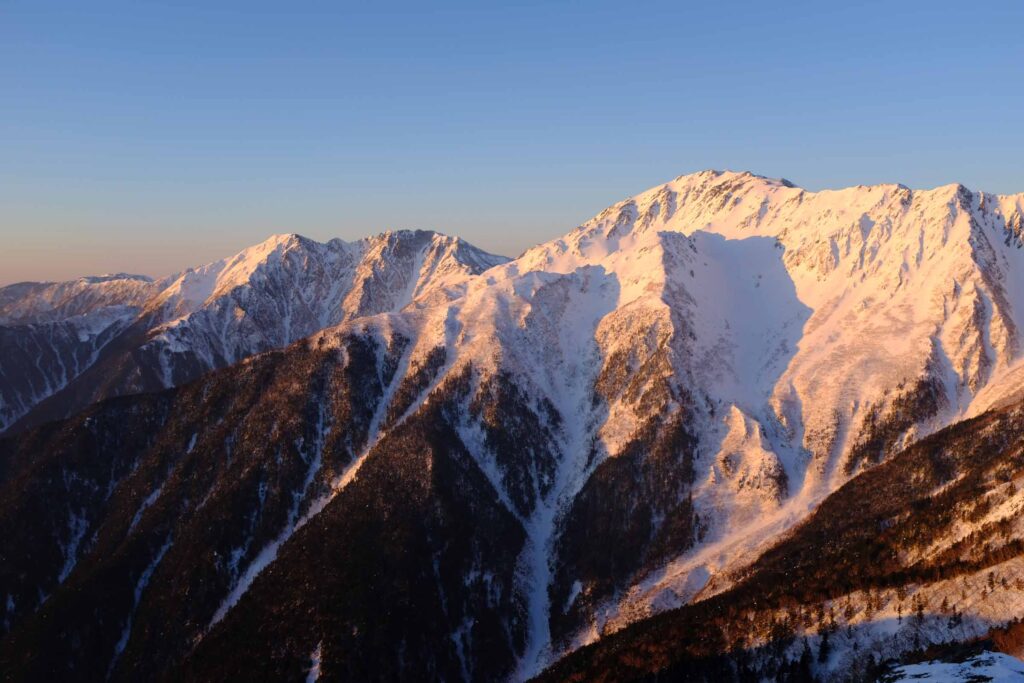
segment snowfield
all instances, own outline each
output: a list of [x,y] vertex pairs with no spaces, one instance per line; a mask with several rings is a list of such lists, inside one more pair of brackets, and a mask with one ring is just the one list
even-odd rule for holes
[[951,662],[933,661],[899,667],[883,679],[887,683],[905,683],[911,681],[926,681],[930,683],[955,683],[991,681],[993,683],[1007,683],[1024,680],[1024,662],[1002,653],[985,652],[962,662]]

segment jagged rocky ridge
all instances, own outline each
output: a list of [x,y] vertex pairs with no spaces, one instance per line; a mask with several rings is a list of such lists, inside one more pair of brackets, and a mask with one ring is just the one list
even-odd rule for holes
[[429,305],[458,295],[466,279],[506,259],[479,250],[458,239],[426,231],[394,231],[350,244],[338,239],[322,244],[297,235],[279,235],[229,258],[156,281],[137,276],[119,275],[60,283],[26,283],[0,288],[0,430],[18,431],[32,425],[68,415],[101,398],[175,386],[259,352],[281,347],[325,328],[363,316],[415,305]]
[[[572,650],[653,614],[727,592],[762,553],[855,476],[943,427],[1013,401],[1020,394],[1021,196],[996,197],[953,186],[920,192],[893,185],[814,193],[749,174],[707,172],[686,176],[612,207],[564,237],[460,280],[458,287],[410,306],[361,310],[286,351],[260,356],[169,393],[101,404],[63,424],[40,427],[5,443],[10,501],[3,513],[9,529],[35,528],[1,564],[8,601],[6,659],[18,671],[64,676],[89,671],[91,675],[298,676],[311,667],[325,678],[526,678]],[[224,395],[224,417],[205,419],[210,383],[232,386],[242,373],[276,363],[305,369],[287,374],[292,404],[253,388],[251,400]],[[162,476],[198,490],[172,498],[155,482],[127,484],[153,458]],[[107,614],[92,646],[82,649],[77,628],[57,626]],[[126,414],[160,400],[170,402],[153,422],[128,427]],[[222,489],[232,515],[213,525],[205,508]],[[164,499],[170,507],[165,523],[143,543],[146,521]],[[36,520],[29,500],[76,500]],[[188,614],[141,626],[159,603]],[[95,443],[88,418],[122,425]],[[221,484],[191,473],[198,465],[225,469]],[[163,343],[204,349],[192,332]],[[179,527],[188,523],[217,529],[198,539]],[[138,429],[155,441],[114,446]],[[34,573],[18,567],[32,547]],[[324,392],[321,376],[342,376]],[[266,656],[249,658],[241,642]]]

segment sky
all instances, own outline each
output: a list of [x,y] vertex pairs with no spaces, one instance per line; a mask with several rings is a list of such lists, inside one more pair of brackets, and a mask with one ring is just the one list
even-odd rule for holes
[[997,2],[442,2],[92,1],[0,0],[0,284],[113,272],[163,275],[229,255],[274,233],[295,232],[318,239],[355,239],[389,229],[425,228],[460,236],[485,249],[513,256],[533,244],[562,235],[606,206],[684,173],[715,167],[787,178],[808,190],[889,181],[924,188],[956,182],[995,193],[1024,192],[1024,2]]

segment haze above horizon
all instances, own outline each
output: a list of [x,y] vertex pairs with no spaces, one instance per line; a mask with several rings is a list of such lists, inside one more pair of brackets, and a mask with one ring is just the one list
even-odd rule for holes
[[978,191],[1023,192],[1024,47],[1018,37],[1024,6],[1016,2],[981,2],[970,11],[948,2],[868,3],[833,8],[806,2],[689,5],[662,3],[520,3],[502,8],[455,1],[431,5],[308,2],[297,8],[269,2],[109,2],[60,6],[9,0],[0,5],[0,233],[0,284],[124,271],[158,276],[229,255],[274,233],[295,232],[317,239],[353,239],[395,228],[423,228],[457,235],[486,250],[509,255],[564,233],[611,203],[681,174],[708,168],[743,170],[788,179],[809,190],[896,181],[920,189],[959,181]]

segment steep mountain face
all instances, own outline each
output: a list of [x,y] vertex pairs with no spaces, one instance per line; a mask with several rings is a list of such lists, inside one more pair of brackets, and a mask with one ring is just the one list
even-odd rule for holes
[[[921,192],[893,185],[814,193],[751,175],[708,172],[682,178],[615,206],[564,238],[525,255],[540,267],[569,270],[582,261],[601,260],[622,281],[657,292],[667,333],[663,366],[691,407],[685,423],[698,438],[691,486],[676,489],[675,500],[692,504],[701,551],[687,554],[675,545],[676,561],[633,566],[630,588],[589,597],[589,580],[580,580],[583,616],[571,628],[591,628],[580,643],[637,618],[693,599],[709,576],[752,560],[765,540],[791,525],[853,474],[940,427],[1020,395],[1019,333],[1024,290],[1020,231],[1023,196],[995,197],[952,186]],[[621,455],[624,439],[611,418],[597,431],[611,456]],[[642,409],[622,422],[629,428],[640,425],[653,408],[636,402]],[[593,500],[622,499],[615,487],[597,492]],[[649,258],[642,267],[623,266],[626,257],[641,254]],[[556,596],[577,592],[568,574]],[[659,468],[657,477],[679,477],[680,469]],[[646,494],[624,504],[629,511],[652,497]],[[623,527],[620,541],[638,535]],[[615,514],[635,524],[636,514]],[[660,515],[678,525],[678,514]],[[647,446],[646,459],[658,451]]]
[[22,283],[0,288],[0,432],[41,401],[70,382],[94,362],[103,348],[127,327],[147,299],[157,291],[158,286],[146,277],[123,275],[89,277],[62,283]]
[[926,660],[929,646],[984,639],[1012,654],[1020,655],[1024,551],[1024,403],[1018,403],[954,425],[920,441],[846,483],[824,501],[809,518],[749,566],[715,585],[707,598],[631,626],[565,658],[543,675],[543,680],[690,680],[697,681],[778,680],[874,681],[884,672],[886,661],[916,652],[915,661]]
[[[1024,196],[998,197],[951,186],[923,192],[887,185],[815,193],[748,174],[707,172],[683,177],[611,207],[586,224],[507,263],[437,237],[390,236],[392,246],[311,245],[299,238],[280,239],[166,282],[95,363],[18,427],[92,403],[97,397],[183,384],[211,367],[231,367],[170,391],[96,404],[69,420],[26,430],[2,443],[0,530],[17,539],[0,563],[0,594],[9,595],[3,656],[9,669],[31,678],[299,678],[362,680],[389,678],[524,679],[588,642],[631,643],[615,631],[683,604],[684,625],[664,633],[681,638],[710,614],[701,606],[757,605],[742,589],[755,584],[772,595],[792,585],[775,570],[797,551],[816,558],[836,530],[801,537],[823,514],[851,520],[868,539],[904,509],[955,481],[983,482],[1013,457],[1014,402],[1024,387],[1019,338],[1024,316],[1024,251],[1020,251]],[[948,443],[953,463],[921,480],[896,476],[921,439],[963,419],[996,420],[1004,420],[984,457],[960,458],[975,433]],[[729,654],[731,630],[718,641],[679,651],[698,660]],[[610,661],[590,647],[563,672],[583,676]],[[889,481],[886,518],[855,502]],[[897,543],[923,524],[913,516],[881,549],[904,552]],[[751,628],[743,648],[776,647],[780,641]],[[649,669],[609,668],[624,675],[650,673],[683,660],[665,655]],[[864,540],[836,562],[882,551]],[[942,525],[934,544],[954,543],[959,527]],[[873,577],[843,590],[878,589]],[[238,360],[304,337],[288,349]],[[978,491],[953,487],[958,503]],[[837,595],[814,593],[819,605]]]
[[[436,382],[445,357],[440,350],[423,363],[409,361],[409,339],[393,329],[355,327],[252,359],[177,390],[105,401],[67,422],[53,423],[2,443],[5,552],[0,564],[6,604],[3,670],[15,679],[166,679],[231,677],[298,678],[316,650],[341,678],[395,678],[416,672],[448,679],[508,677],[525,634],[514,573],[525,535],[513,514],[499,503],[457,434],[458,418],[450,408],[469,394],[469,374],[449,378],[435,393],[450,399],[420,406],[422,386]],[[269,660],[244,655],[251,647],[269,654]]]
[[400,309],[412,303],[427,305],[458,295],[466,279],[505,259],[481,252],[463,241],[424,231],[398,231],[350,244],[337,239],[323,244],[295,235],[279,235],[229,258],[156,282],[120,276],[47,285],[21,284],[0,289],[0,341],[3,351],[0,374],[5,379],[0,395],[0,427],[20,429],[69,414],[101,398],[174,386],[259,352],[280,347],[325,328],[364,315]]

